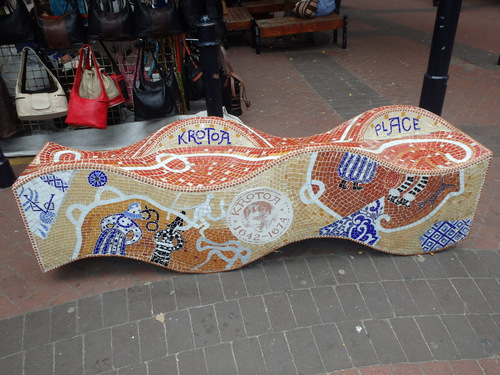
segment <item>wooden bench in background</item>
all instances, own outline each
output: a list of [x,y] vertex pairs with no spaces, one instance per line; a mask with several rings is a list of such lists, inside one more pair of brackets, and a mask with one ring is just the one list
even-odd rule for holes
[[255,43],[256,53],[260,55],[260,42],[261,38],[315,32],[333,30],[333,42],[337,43],[338,30],[342,28],[342,47],[344,50],[347,46],[347,15],[342,15],[335,13],[325,16],[317,17],[310,19],[305,19],[294,17],[289,17],[265,19],[255,21]]

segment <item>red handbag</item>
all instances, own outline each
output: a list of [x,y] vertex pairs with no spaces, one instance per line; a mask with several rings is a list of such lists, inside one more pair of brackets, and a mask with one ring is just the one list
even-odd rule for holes
[[80,88],[82,77],[83,62],[87,60],[88,55],[91,54],[94,66],[98,66],[97,62],[90,45],[86,44],[80,50],[79,64],[77,69],[73,86],[70,95],[70,99],[68,105],[68,114],[65,122],[70,125],[74,125],[98,128],[104,130],[107,126],[107,119],[109,103],[109,99],[105,89],[101,74],[100,69],[96,69],[101,88],[100,93],[96,98],[85,98],[80,95]]

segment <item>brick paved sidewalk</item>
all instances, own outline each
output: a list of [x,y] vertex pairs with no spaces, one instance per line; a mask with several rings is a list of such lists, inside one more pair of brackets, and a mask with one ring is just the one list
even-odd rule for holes
[[[498,231],[500,207],[500,121],[500,67],[496,65],[500,46],[499,3],[494,0],[464,0],[442,117],[492,149],[495,153],[471,234],[466,241],[434,255],[403,257],[384,254],[346,240],[314,239],[292,244],[240,270],[225,273],[196,275],[175,273],[136,261],[110,258],[86,259],[45,274],[40,272],[10,190],[0,191],[0,235],[2,260],[0,267],[0,373],[9,375],[80,374],[151,375],[170,374],[307,374],[365,375],[370,374],[500,374],[500,235]],[[241,117],[246,124],[277,136],[299,137],[327,131],[367,109],[388,104],[418,104],[436,10],[428,0],[390,0],[382,2],[359,0],[345,3],[342,10],[350,15],[348,50],[328,43],[289,49],[264,49],[258,57],[241,36],[232,34],[228,55],[236,72],[244,78],[252,108]],[[25,166],[14,166],[18,174]]]

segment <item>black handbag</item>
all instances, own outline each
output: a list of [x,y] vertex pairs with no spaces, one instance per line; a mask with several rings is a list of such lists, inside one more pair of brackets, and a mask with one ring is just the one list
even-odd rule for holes
[[194,53],[189,46],[185,38],[184,34],[182,38],[183,42],[183,72],[185,96],[191,101],[196,101],[205,97],[203,78],[203,73],[200,65],[199,56]]
[[164,71],[157,62],[156,57],[152,54],[154,62],[159,74],[160,80],[154,81],[145,79],[144,58],[144,53],[145,47],[143,42],[141,42],[138,52],[136,66],[136,70],[134,78],[133,94],[134,112],[134,121],[141,121],[165,117],[176,114],[177,110],[175,98],[168,84],[172,84],[175,80],[172,70],[169,70],[169,75],[167,76]]
[[44,16],[42,6],[39,0],[34,0],[34,8],[36,32],[38,46],[43,49],[62,49],[80,46],[87,42],[86,34],[86,28],[82,17],[79,11],[77,2],[72,0],[66,3],[71,6],[71,10],[64,14],[59,16]]
[[144,3],[140,0],[134,0],[134,19],[135,31],[137,38],[162,38],[164,37],[178,35],[182,32],[182,28],[180,20],[174,0],[167,0],[166,4],[159,8],[154,8],[150,5]]
[[35,37],[35,28],[26,6],[22,0],[17,0],[15,9],[13,9],[8,0],[5,2],[5,6],[9,12],[8,14],[0,15],[0,45],[22,43],[34,41]]
[[132,8],[128,0],[119,0],[119,10],[115,13],[108,2],[103,2],[101,7],[97,0],[89,0],[88,19],[88,34],[89,38],[99,40],[131,40],[135,39],[134,24],[134,17]]

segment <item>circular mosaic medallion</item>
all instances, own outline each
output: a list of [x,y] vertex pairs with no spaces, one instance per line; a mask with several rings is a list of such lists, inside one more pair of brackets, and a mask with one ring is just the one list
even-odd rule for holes
[[228,214],[228,225],[231,231],[239,240],[250,243],[259,244],[267,243],[277,239],[285,233],[289,228],[293,220],[293,210],[292,205],[288,197],[282,192],[269,188],[257,188],[240,193],[234,200],[229,207]]
[[88,179],[89,184],[93,187],[100,187],[106,185],[107,181],[107,177],[105,173],[101,171],[97,170],[95,170],[89,174]]

